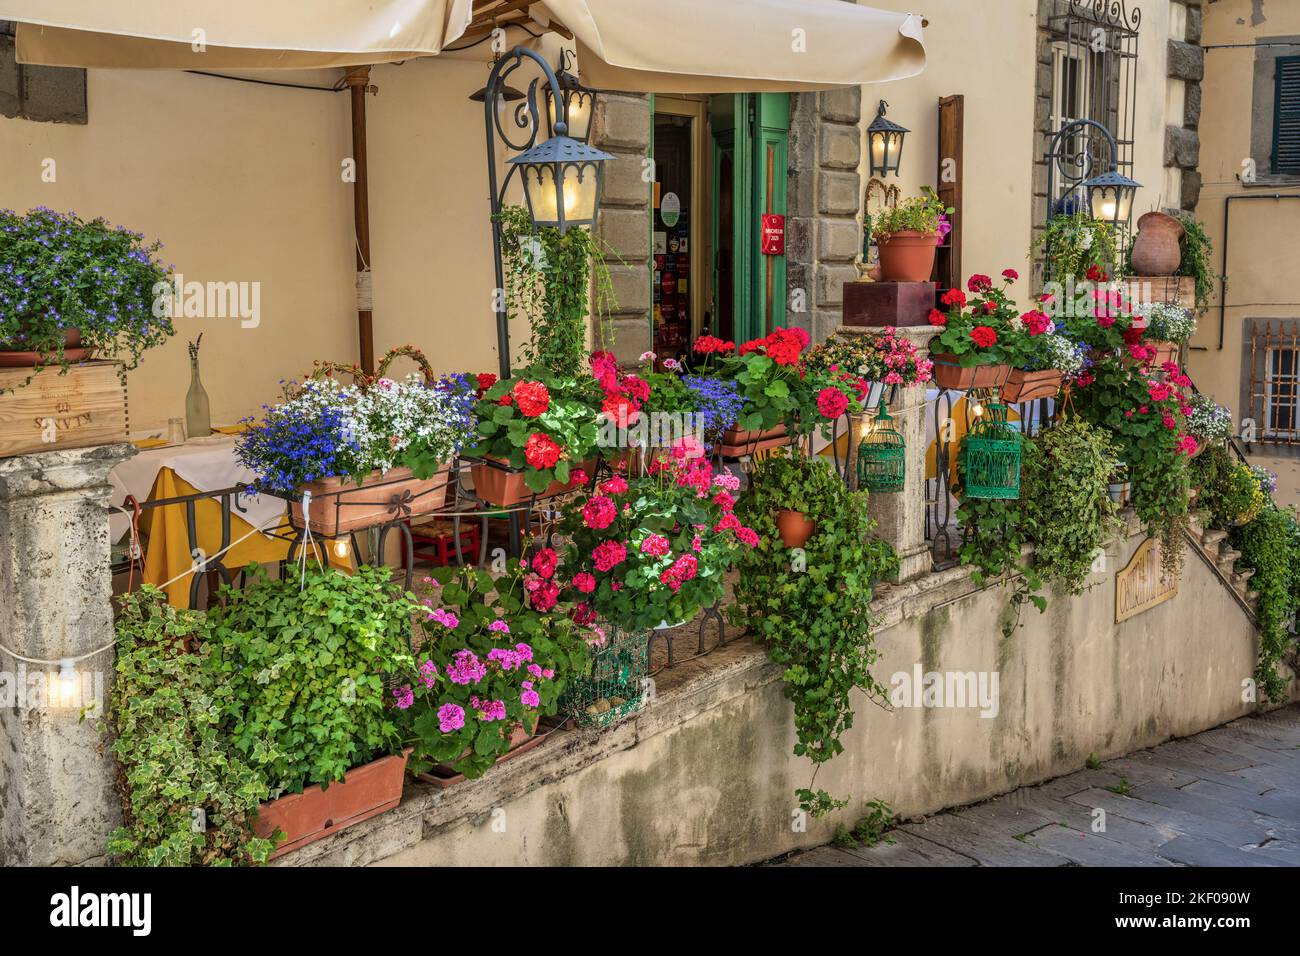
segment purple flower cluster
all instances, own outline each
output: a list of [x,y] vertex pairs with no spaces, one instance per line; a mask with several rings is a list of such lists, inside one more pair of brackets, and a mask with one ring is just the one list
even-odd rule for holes
[[343,410],[335,408],[320,408],[307,412],[295,406],[264,407],[267,413],[261,424],[250,418],[243,421],[248,427],[241,435],[235,452],[240,463],[258,475],[249,491],[290,495],[303,484],[343,473],[342,454],[347,449],[356,450],[355,442],[346,435]]
[[746,400],[740,393],[738,383],[733,380],[716,378],[708,376],[684,376],[681,381],[692,391],[696,411],[702,416],[705,431],[709,434],[716,434],[734,425],[742,412]]

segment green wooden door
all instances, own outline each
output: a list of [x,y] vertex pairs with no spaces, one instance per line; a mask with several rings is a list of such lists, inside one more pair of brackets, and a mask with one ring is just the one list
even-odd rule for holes
[[761,250],[761,217],[766,213],[785,215],[787,210],[789,103],[788,93],[758,94],[720,94],[713,97],[710,108],[713,133],[713,222],[715,315],[713,322],[715,333],[739,343],[762,335],[785,322],[786,265],[784,256],[763,256]]

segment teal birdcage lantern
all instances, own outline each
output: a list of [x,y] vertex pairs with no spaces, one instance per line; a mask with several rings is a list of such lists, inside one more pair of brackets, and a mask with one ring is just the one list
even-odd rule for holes
[[649,674],[649,631],[628,631],[603,621],[607,636],[605,643],[592,650],[590,674],[571,680],[560,702],[561,709],[583,727],[603,727],[636,713],[645,705]]
[[1007,421],[1007,406],[999,402],[995,396],[983,409],[983,413],[969,429],[964,445],[963,466],[963,486],[966,497],[985,499],[1017,499],[1019,495],[1022,449],[1021,434]]
[[905,477],[905,442],[888,413],[886,402],[881,400],[875,418],[870,421],[858,448],[857,466],[858,486],[874,493],[896,493],[903,490]]

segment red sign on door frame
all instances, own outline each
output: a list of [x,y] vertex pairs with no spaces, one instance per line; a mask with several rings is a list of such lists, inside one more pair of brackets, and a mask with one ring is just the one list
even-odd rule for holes
[[785,216],[778,214],[763,214],[761,221],[761,251],[763,255],[784,256]]

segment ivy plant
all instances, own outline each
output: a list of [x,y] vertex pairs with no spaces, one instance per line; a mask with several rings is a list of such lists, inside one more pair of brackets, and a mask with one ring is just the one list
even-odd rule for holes
[[265,863],[275,842],[253,836],[252,820],[269,791],[265,775],[232,746],[221,731],[221,714],[215,704],[216,674],[208,665],[209,647],[199,641],[205,626],[203,613],[173,608],[158,589],[147,585],[139,592],[123,595],[116,631],[118,641],[110,718],[104,727],[112,733],[110,751],[117,760],[124,823],[108,837],[107,852],[117,864],[132,866],[248,865]]
[[[587,317],[592,308],[601,323],[612,312],[615,305],[609,271],[605,261],[605,247],[592,229],[571,228],[562,235],[556,227],[534,228],[526,207],[512,205],[501,210],[502,258],[506,273],[506,310],[511,319],[525,319],[531,323],[530,337],[522,353],[527,364],[547,369],[560,376],[576,377],[584,371],[587,348]],[[610,336],[600,329],[600,341],[610,341]]]
[[[856,689],[883,701],[886,692],[869,670],[877,658],[869,609],[877,582],[897,574],[898,558],[892,547],[872,534],[874,523],[867,511],[867,492],[849,492],[826,458],[781,450],[755,465],[751,490],[737,505],[737,515],[760,534],[760,544],[742,556],[731,619],[766,643],[769,658],[784,667],[785,695],[793,704],[797,743],[793,751],[819,766],[844,750],[839,738],[854,724],[852,692]],[[802,549],[785,549],[774,521],[777,511],[798,506],[817,527]],[[811,786],[796,792],[802,808],[816,817],[846,804]]]
[[1086,280],[1090,271],[1111,275],[1116,272],[1117,252],[1113,229],[1107,224],[1081,213],[1057,215],[1051,218],[1045,230],[1035,238],[1030,258],[1042,254],[1047,262],[1051,279],[1060,283],[1072,278],[1077,282]]
[[1222,277],[1214,274],[1211,264],[1213,251],[1212,242],[1201,223],[1190,214],[1177,217],[1185,230],[1181,243],[1181,259],[1176,275],[1190,277],[1195,280],[1195,303],[1197,311],[1204,311],[1208,306],[1215,282]]
[[223,589],[225,605],[209,611],[208,639],[212,646],[206,660],[216,682],[214,698],[222,716],[222,729],[248,761],[266,774],[273,795],[301,792],[307,785],[339,782],[349,770],[399,749],[400,741],[385,680],[412,668],[409,646],[412,613],[419,608],[392,580],[390,569],[364,566],[351,575],[320,566],[276,580],[255,565],[245,589]]
[[1294,650],[1296,644],[1295,623],[1300,607],[1300,523],[1294,509],[1284,509],[1270,505],[1248,524],[1233,530],[1231,534],[1232,545],[1242,552],[1241,563],[1255,571],[1250,586],[1260,594],[1256,617],[1260,633],[1259,656],[1256,673],[1257,685],[1265,700],[1281,704],[1288,699],[1288,681],[1279,673],[1278,666],[1289,648]]

